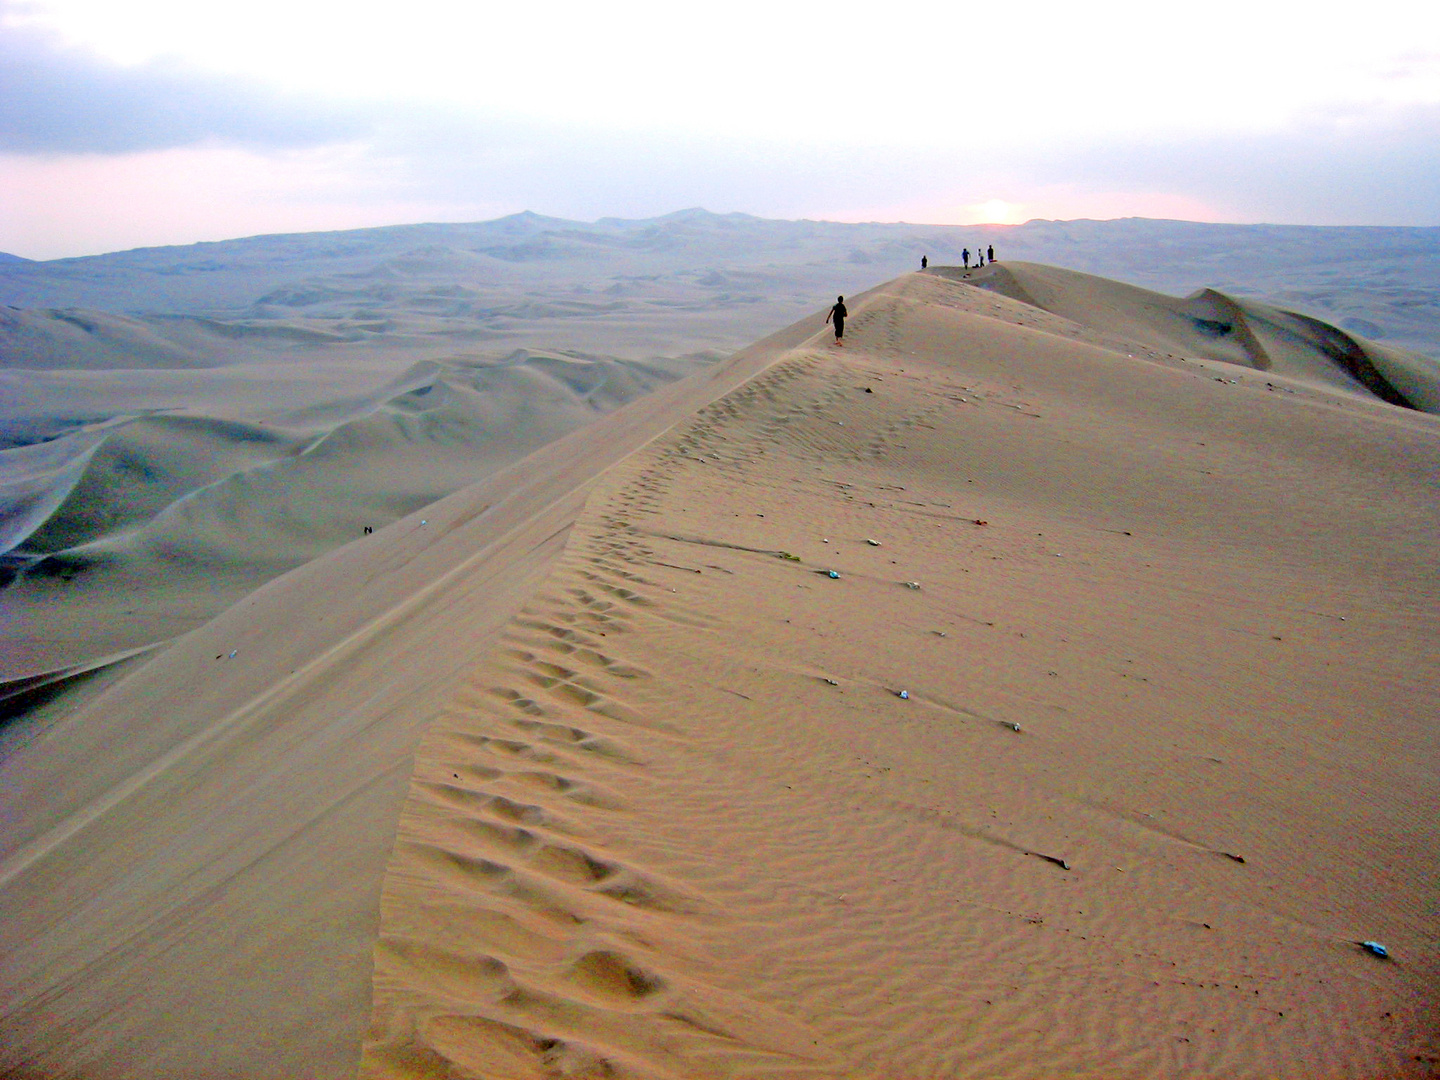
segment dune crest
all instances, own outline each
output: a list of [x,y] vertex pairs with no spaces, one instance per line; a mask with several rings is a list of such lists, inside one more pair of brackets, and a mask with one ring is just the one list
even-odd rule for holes
[[[0,979],[0,1073],[74,1073],[146,1078],[234,1075],[319,1078],[353,1076],[367,1014],[379,886],[416,743],[469,663],[543,581],[596,474],[677,420],[757,372],[803,335],[795,332],[767,340],[696,377],[672,384],[403,519],[274,579],[144,661],[132,661],[75,703],[38,707],[0,730]],[[82,672],[64,668],[6,684],[17,696]]]
[[[604,474],[571,532],[563,560],[490,657],[468,672],[422,740],[383,889],[372,1017],[361,1077],[1115,1077],[1424,1076],[1438,1009],[1426,982],[1440,964],[1421,917],[1437,806],[1427,672],[1409,665],[1431,633],[1413,621],[1428,559],[1401,551],[1437,517],[1427,477],[1439,462],[1434,420],[1319,389],[1300,399],[1077,340],[1084,332],[965,284],[917,274],[854,304],[843,349],[816,338]],[[1357,946],[1362,926],[1403,945],[1412,967],[1380,967]],[[1097,311],[1072,293],[1068,318]],[[1406,749],[1378,735],[1399,725]]]
[[[1177,354],[1169,310],[1149,322],[1095,283],[1044,298],[1057,312],[935,273],[909,275],[854,297],[842,347],[815,314],[714,367],[656,390],[439,501],[281,575],[148,658],[131,659],[74,708],[44,706],[0,732],[0,1073],[189,1080],[201,1077],[985,1077],[1425,1077],[1440,1054],[1440,959],[1429,914],[1440,821],[1431,600],[1439,530],[1440,420],[1354,389]],[[357,423],[439,438],[420,408],[388,402]],[[524,375],[571,395],[585,390],[561,356]],[[465,396],[438,371],[429,397]]]
[[1374,343],[1317,319],[1248,299],[1238,299],[1213,289],[1204,289],[1183,300],[1085,274],[1022,262],[1009,262],[980,269],[937,268],[937,272],[1073,320],[1116,340],[1137,342],[1184,356],[1212,359],[1347,390],[1362,390],[1388,403],[1433,413],[1440,412],[1440,363],[1418,353]]

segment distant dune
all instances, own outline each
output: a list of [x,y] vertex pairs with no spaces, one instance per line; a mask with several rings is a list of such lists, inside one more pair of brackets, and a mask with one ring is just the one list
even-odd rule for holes
[[1184,301],[1087,275],[1021,262],[1009,262],[971,271],[946,268],[939,272],[1072,320],[1110,338],[1136,342],[1180,356],[1215,360],[1356,392],[1365,392],[1391,404],[1431,412],[1440,412],[1440,362],[1410,350],[1388,348],[1315,319],[1250,300],[1238,300],[1212,289],[1201,290]]
[[[1,268],[0,387],[0,599],[0,1075],[21,1078],[734,1078],[1423,1078],[1440,1062],[1440,956],[1432,921],[1440,815],[1434,568],[1440,561],[1440,371],[1424,349],[1437,230],[1297,230],[1155,222],[1036,222],[1009,230],[785,223],[692,211],[649,222],[572,223],[542,218],[251,240]],[[983,238],[1003,260],[982,270],[948,264]],[[822,318],[838,292],[850,307],[842,346]],[[1021,257],[1025,245],[1071,252],[1065,269]],[[1119,282],[1085,260],[1149,266]]]
[[30,677],[173,637],[207,620],[267,580],[454,491],[696,367],[681,361],[646,363],[519,351],[496,363],[419,362],[378,388],[342,398],[290,406],[273,399],[268,409],[234,418],[216,395],[184,412],[168,410],[120,416],[5,452],[11,473],[0,495],[6,606],[11,620],[0,678]]
[[409,225],[331,233],[279,235],[0,267],[0,303],[29,308],[88,308],[124,314],[188,314],[230,319],[307,317],[365,321],[380,311],[402,323],[421,315],[417,328],[515,329],[501,309],[523,303],[575,305],[570,314],[583,317],[585,305],[608,301],[603,320],[584,322],[585,338],[549,338],[541,344],[638,358],[673,351],[643,333],[643,316],[678,305],[717,312],[712,320],[687,323],[691,341],[708,334],[711,347],[730,350],[793,321],[826,294],[849,293],[918,267],[922,253],[934,264],[960,263],[962,250],[993,244],[999,258],[1063,266],[1163,292],[1185,295],[1205,287],[1307,313],[1343,329],[1440,357],[1440,228],[1231,225],[1143,219],[1104,221],[1033,221],[1017,226],[948,226],[779,221],[696,209],[647,220],[568,221],[526,213],[483,223]]

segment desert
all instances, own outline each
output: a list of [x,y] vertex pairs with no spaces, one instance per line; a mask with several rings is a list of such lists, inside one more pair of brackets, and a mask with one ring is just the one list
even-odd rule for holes
[[[1434,725],[1440,453],[1440,230],[1226,226],[1140,220],[964,227],[784,222],[692,211],[659,219],[581,223],[524,215],[478,224],[286,236],[0,267],[6,720],[0,734],[0,1074],[18,1077],[909,1077],[1424,1077],[1440,1063],[1434,860],[1440,852],[1440,747]],[[849,309],[842,340],[824,320],[837,294]],[[997,261],[964,265],[983,238]]]

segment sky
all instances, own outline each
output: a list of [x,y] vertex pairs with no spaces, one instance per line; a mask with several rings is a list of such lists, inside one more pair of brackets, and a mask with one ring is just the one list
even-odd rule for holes
[[1198,6],[1103,0],[1016,4],[742,1],[704,5],[615,0],[605,4],[347,0],[0,0],[0,252],[40,259],[259,234],[418,222],[483,220],[526,209],[565,218],[650,217],[693,206],[778,218],[963,223],[1134,216],[1297,224],[1440,225],[1440,5],[1412,0],[1213,1]]

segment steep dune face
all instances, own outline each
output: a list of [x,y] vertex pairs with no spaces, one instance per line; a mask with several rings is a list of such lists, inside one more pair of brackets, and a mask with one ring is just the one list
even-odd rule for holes
[[[159,415],[108,424],[99,432],[85,430],[40,446],[69,454],[49,496],[59,500],[53,511],[5,548],[43,557],[124,532],[152,519],[170,504],[203,487],[222,481],[233,473],[259,467],[301,451],[306,440],[303,435],[263,426],[213,418]],[[29,474],[38,480],[45,475]]]
[[935,268],[939,274],[987,289],[1061,316],[1104,335],[1143,344],[1174,354],[1216,360],[1351,391],[1363,391],[1391,404],[1440,413],[1440,363],[1418,353],[1387,347],[1355,336],[1315,318],[1205,288],[1184,300],[1085,274],[1022,262],[1008,262],[981,269]]
[[1440,412],[1440,363],[1417,352],[1390,347],[1346,332],[1313,317],[1253,301],[1237,302],[1224,298],[1238,310],[1239,321],[1243,320],[1277,370],[1306,372],[1317,365],[1317,357],[1339,370],[1387,403],[1434,413]]

